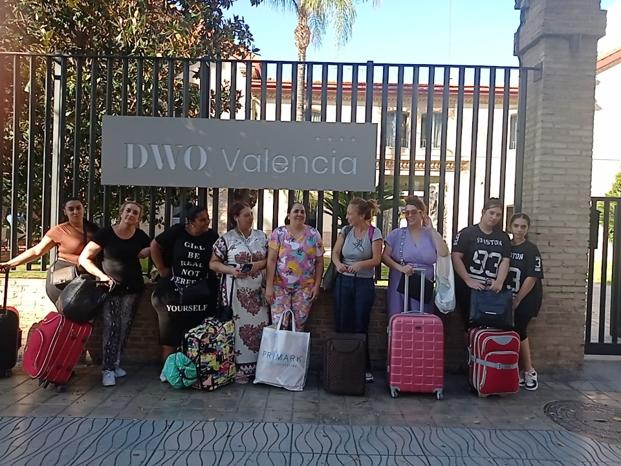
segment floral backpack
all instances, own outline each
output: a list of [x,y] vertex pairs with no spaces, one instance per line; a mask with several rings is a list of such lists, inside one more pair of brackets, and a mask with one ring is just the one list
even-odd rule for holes
[[198,389],[211,391],[233,382],[236,374],[234,346],[234,337],[235,329],[233,320],[222,321],[216,318],[211,317],[206,319],[198,326],[188,331],[185,336],[184,347],[184,353],[196,364],[197,374],[197,379],[193,387]]

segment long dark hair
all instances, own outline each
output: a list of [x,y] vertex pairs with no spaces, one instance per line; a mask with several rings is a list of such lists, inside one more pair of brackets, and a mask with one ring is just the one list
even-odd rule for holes
[[308,220],[308,216],[309,208],[303,202],[295,201],[291,203],[290,203],[287,208],[287,216],[285,219],[285,225],[289,225],[290,222],[289,215],[295,205],[300,205],[304,208],[306,216],[306,220]]
[[[511,231],[511,227],[514,221],[518,219],[524,219],[526,222],[529,229],[530,229],[531,224],[531,220],[529,216],[527,214],[523,213],[515,213],[510,219],[509,224],[509,228]],[[523,237],[528,240],[528,233]]]
[[[93,235],[100,229],[99,225],[89,220],[84,216],[82,220],[83,224],[83,236],[82,241],[85,246],[89,241],[89,235]],[[85,206],[81,199],[75,197],[71,197],[66,199],[64,203],[64,209],[69,202],[79,202],[82,206],[83,209],[85,209]],[[68,219],[65,220],[68,221]]]

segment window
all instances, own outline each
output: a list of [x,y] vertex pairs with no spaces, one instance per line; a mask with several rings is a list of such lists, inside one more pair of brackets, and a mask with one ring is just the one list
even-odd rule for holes
[[517,114],[513,114],[510,116],[509,137],[509,149],[511,150],[515,150],[516,148],[517,136]]
[[[387,114],[387,119],[385,137],[385,142],[386,146],[392,147],[396,146],[397,124],[397,111],[389,111]],[[409,117],[409,112],[401,112],[400,133],[400,142],[401,148],[405,148],[409,147],[409,133],[408,129]]]
[[[442,118],[442,114],[439,112],[434,112],[432,118],[432,148],[440,148],[440,137],[443,123]],[[427,141],[427,128],[428,114],[421,114],[421,126],[420,147],[425,149]]]

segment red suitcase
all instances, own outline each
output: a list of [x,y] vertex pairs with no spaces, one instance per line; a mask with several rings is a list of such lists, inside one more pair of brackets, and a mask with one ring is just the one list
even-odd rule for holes
[[[443,399],[444,375],[444,334],[443,323],[438,316],[429,314],[408,312],[409,298],[408,280],[405,280],[404,306],[401,314],[393,315],[390,319],[388,329],[388,352],[387,379],[391,395],[394,399],[402,392],[435,393],[438,400]],[[421,297],[420,302],[424,303],[424,269],[416,269],[421,275]]]
[[7,306],[9,273],[8,269],[5,274],[3,306],[0,310],[0,377],[5,377],[11,375],[11,369],[16,365],[18,349],[21,347],[21,332],[19,324],[19,314],[16,308]]
[[27,343],[24,352],[23,368],[32,377],[38,379],[40,384],[47,386],[50,382],[61,388],[68,382],[77,363],[84,349],[85,344],[92,332],[92,325],[88,323],[76,323],[69,320],[57,312],[50,312],[43,320],[33,326],[29,332]]
[[505,394],[516,393],[519,389],[519,370],[518,366],[520,345],[519,335],[515,332],[484,328],[472,328],[469,332],[469,377],[470,383],[480,397]]

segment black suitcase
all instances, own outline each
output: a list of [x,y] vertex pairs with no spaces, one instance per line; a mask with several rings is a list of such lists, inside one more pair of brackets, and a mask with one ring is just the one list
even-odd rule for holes
[[326,391],[337,394],[352,395],[364,395],[366,388],[365,374],[366,370],[366,334],[337,333],[328,337],[325,343],[323,357],[323,386]]
[[19,314],[16,308],[7,306],[9,271],[7,270],[5,275],[4,286],[4,295],[3,306],[0,310],[0,377],[5,377],[11,375],[11,369],[16,365],[18,349],[21,347],[21,331],[19,325]]

